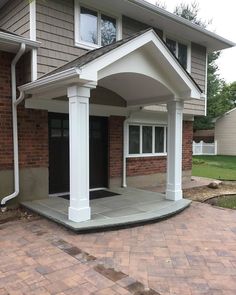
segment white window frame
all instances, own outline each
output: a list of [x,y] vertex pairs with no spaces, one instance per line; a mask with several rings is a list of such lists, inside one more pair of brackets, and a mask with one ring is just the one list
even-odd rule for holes
[[[90,7],[82,1],[76,0],[75,0],[74,17],[74,32],[75,46],[85,49],[91,50],[102,47],[101,42],[101,16],[103,15],[116,19],[116,26],[117,34],[116,39],[117,41],[121,39],[122,39],[122,16],[120,15],[114,14],[113,12],[109,12]],[[80,37],[80,15],[81,7],[83,7],[91,10],[97,13],[98,17],[98,30],[97,34],[98,38],[98,44],[94,44],[89,42],[82,41]]]
[[[133,123],[131,122],[127,124],[127,147],[126,158],[146,157],[167,156],[167,125],[155,124],[137,123]],[[139,146],[140,152],[141,153],[135,154],[130,154],[129,151],[129,127],[132,126],[139,126],[140,130],[140,136],[139,140],[140,148]],[[152,153],[143,153],[142,140],[142,132],[144,126],[151,127],[152,127]],[[162,153],[156,153],[155,150],[155,127],[163,127],[164,129],[164,152]]]
[[179,39],[174,36],[167,34],[164,33],[163,35],[163,39],[166,43],[166,39],[169,39],[175,41],[177,45],[176,48],[176,57],[178,58],[179,43],[180,43],[187,46],[187,69],[186,67],[187,72],[191,74],[191,43],[190,41],[182,40]]

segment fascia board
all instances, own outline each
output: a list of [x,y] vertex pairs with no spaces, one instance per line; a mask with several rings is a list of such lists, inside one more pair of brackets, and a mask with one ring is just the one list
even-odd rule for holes
[[11,34],[6,33],[4,32],[0,32],[0,41],[7,43],[14,44],[19,44],[24,43],[28,46],[32,48],[36,48],[40,47],[41,43],[37,41],[35,41],[19,36]]

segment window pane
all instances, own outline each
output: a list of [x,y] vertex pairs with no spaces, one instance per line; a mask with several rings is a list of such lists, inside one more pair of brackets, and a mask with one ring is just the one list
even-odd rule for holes
[[81,7],[80,22],[80,37],[82,41],[89,42],[89,43],[98,44],[98,31],[97,26],[98,28],[98,19],[97,12]]
[[145,153],[152,153],[152,127],[150,126],[143,126],[142,129],[143,133],[142,134],[142,152]]
[[54,128],[61,128],[61,120],[59,119],[52,119],[51,122],[51,127]]
[[140,127],[138,126],[129,126],[129,154],[139,154],[140,152]]
[[173,53],[176,55],[176,41],[172,40],[167,38],[166,41],[168,47],[172,52]]
[[155,153],[163,153],[164,151],[164,127],[155,127]]
[[180,62],[185,69],[187,68],[187,46],[183,44],[179,43],[178,46],[178,58]]
[[62,136],[62,130],[60,129],[51,129],[51,137],[54,138],[58,138]]
[[116,19],[103,15],[102,14],[101,21],[101,45],[104,46],[115,42],[116,40],[117,31],[116,28]]
[[68,129],[69,129],[69,120],[63,120],[63,128]]

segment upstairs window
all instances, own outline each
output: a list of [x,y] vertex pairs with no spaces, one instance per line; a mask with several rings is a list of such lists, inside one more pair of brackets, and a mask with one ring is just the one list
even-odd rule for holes
[[85,6],[80,6],[78,2],[76,2],[75,17],[75,42],[77,46],[88,49],[92,49],[111,44],[117,41],[118,35],[118,19],[114,17],[110,16],[99,11],[84,7]]
[[178,59],[181,64],[185,69],[189,71],[188,60],[188,46],[184,44],[168,38],[166,38],[166,43],[168,47],[172,52]]

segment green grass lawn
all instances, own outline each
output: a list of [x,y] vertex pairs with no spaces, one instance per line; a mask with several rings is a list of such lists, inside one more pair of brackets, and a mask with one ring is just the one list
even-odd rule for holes
[[236,195],[232,195],[234,196],[225,196],[218,198],[218,199],[216,203],[217,206],[226,208],[235,209],[236,209]]
[[217,179],[222,180],[236,180],[236,156],[193,156],[193,170],[192,172],[193,176],[199,176]]

